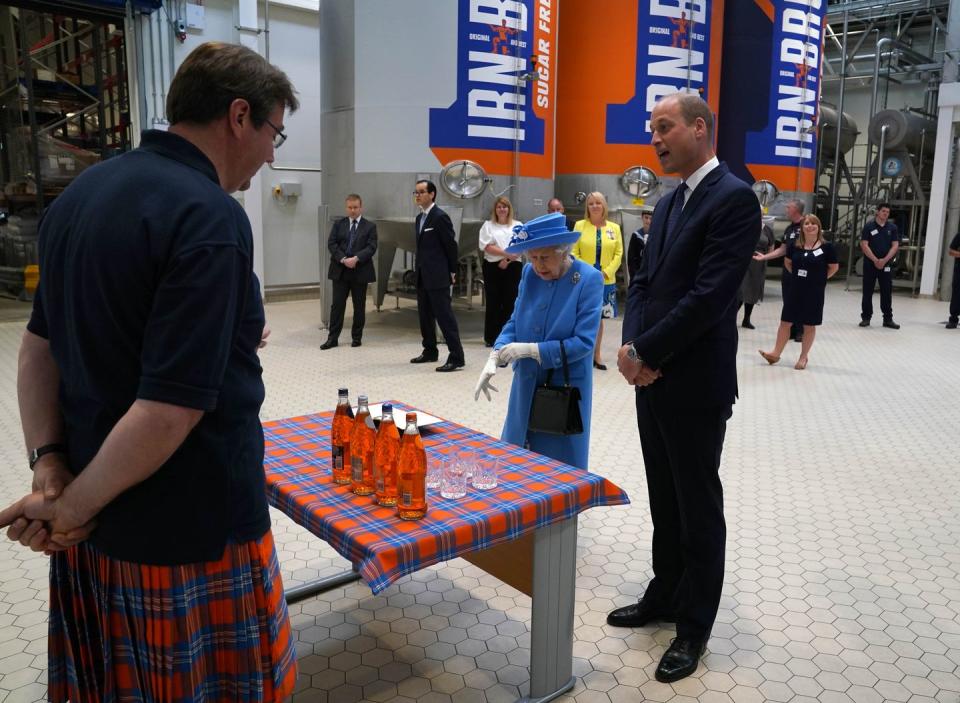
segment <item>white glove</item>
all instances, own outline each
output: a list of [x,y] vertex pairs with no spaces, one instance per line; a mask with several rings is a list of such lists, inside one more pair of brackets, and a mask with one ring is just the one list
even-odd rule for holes
[[490,389],[498,393],[498,389],[492,385],[491,380],[496,373],[497,367],[497,351],[491,352],[478,380],[475,390],[475,401],[479,399],[480,393],[483,392],[489,402],[491,400]]
[[540,358],[539,347],[537,343],[509,343],[500,348],[497,352],[500,364],[508,364],[523,358],[533,358],[540,364]]

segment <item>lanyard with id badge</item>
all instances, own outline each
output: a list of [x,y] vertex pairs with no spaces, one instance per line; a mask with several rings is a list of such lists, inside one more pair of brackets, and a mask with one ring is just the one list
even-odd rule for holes
[[[823,253],[822,247],[818,247],[817,249],[810,251],[804,251],[803,255],[804,259],[811,254],[815,257],[820,257]],[[806,268],[798,268],[797,275],[801,278],[805,278],[808,276],[808,272]]]

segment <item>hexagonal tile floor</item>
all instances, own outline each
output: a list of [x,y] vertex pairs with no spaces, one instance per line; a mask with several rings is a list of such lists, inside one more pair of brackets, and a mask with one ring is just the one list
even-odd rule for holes
[[[591,467],[629,491],[633,505],[587,511],[580,519],[574,666],[578,684],[562,701],[617,703],[640,701],[944,701],[960,701],[960,480],[957,443],[960,333],[943,330],[946,304],[897,296],[894,309],[902,330],[858,329],[859,293],[830,285],[825,314],[806,372],[792,370],[799,346],[791,343],[781,365],[769,368],[755,352],[771,345],[780,309],[778,285],[770,280],[767,301],[755,310],[756,331],[740,330],[740,395],[727,434],[722,470],[729,532],[724,595],[708,653],[694,676],[669,686],[655,682],[651,674],[674,632],[658,628],[614,629],[604,624],[607,611],[635,599],[650,578],[650,522],[631,391],[613,371],[595,373]],[[530,600],[461,559],[418,572],[375,597],[362,583],[337,589],[290,607],[297,640],[300,674],[295,702],[495,703],[512,701],[527,692]],[[271,343],[262,353],[267,389],[264,420],[333,407],[338,384],[377,398],[399,398],[498,436],[506,408],[509,372],[503,372],[493,402],[473,401],[473,387],[486,355],[481,339],[482,312],[457,309],[467,353],[466,370],[441,376],[407,361],[419,352],[416,312],[407,301],[396,309],[390,299],[381,313],[370,310],[363,347],[320,351],[319,302],[270,304]],[[43,700],[46,674],[46,559],[0,542],[0,703]],[[22,323],[0,324],[0,501],[12,501],[28,489],[15,393],[16,354]],[[275,512],[274,531],[287,585],[340,571],[347,565],[330,548]],[[621,323],[607,321],[604,360],[614,361]]]

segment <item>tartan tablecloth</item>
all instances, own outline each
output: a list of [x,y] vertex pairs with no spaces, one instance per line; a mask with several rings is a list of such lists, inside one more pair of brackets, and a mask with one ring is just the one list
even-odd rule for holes
[[[265,441],[265,466],[269,502],[351,561],[374,593],[379,593],[400,577],[430,565],[512,540],[540,527],[569,518],[593,506],[629,504],[626,493],[603,477],[556,461],[446,420],[431,426],[421,433],[429,462],[464,448],[478,452],[478,457],[501,457],[509,465],[500,472],[498,488],[482,491],[469,487],[465,498],[443,499],[437,489],[428,489],[428,513],[423,520],[407,521],[397,518],[395,508],[378,507],[369,496],[363,498],[332,482],[330,460],[330,429],[333,411],[264,423]],[[394,402],[395,408],[414,409]]]

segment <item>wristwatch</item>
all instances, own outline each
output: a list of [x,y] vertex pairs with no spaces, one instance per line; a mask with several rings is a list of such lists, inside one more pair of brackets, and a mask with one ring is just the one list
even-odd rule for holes
[[66,446],[61,443],[51,443],[32,449],[28,455],[29,467],[32,471],[36,464],[42,456],[52,453],[66,453]]
[[626,354],[629,359],[638,363],[643,364],[643,360],[638,353],[632,342],[627,344],[627,349]]

